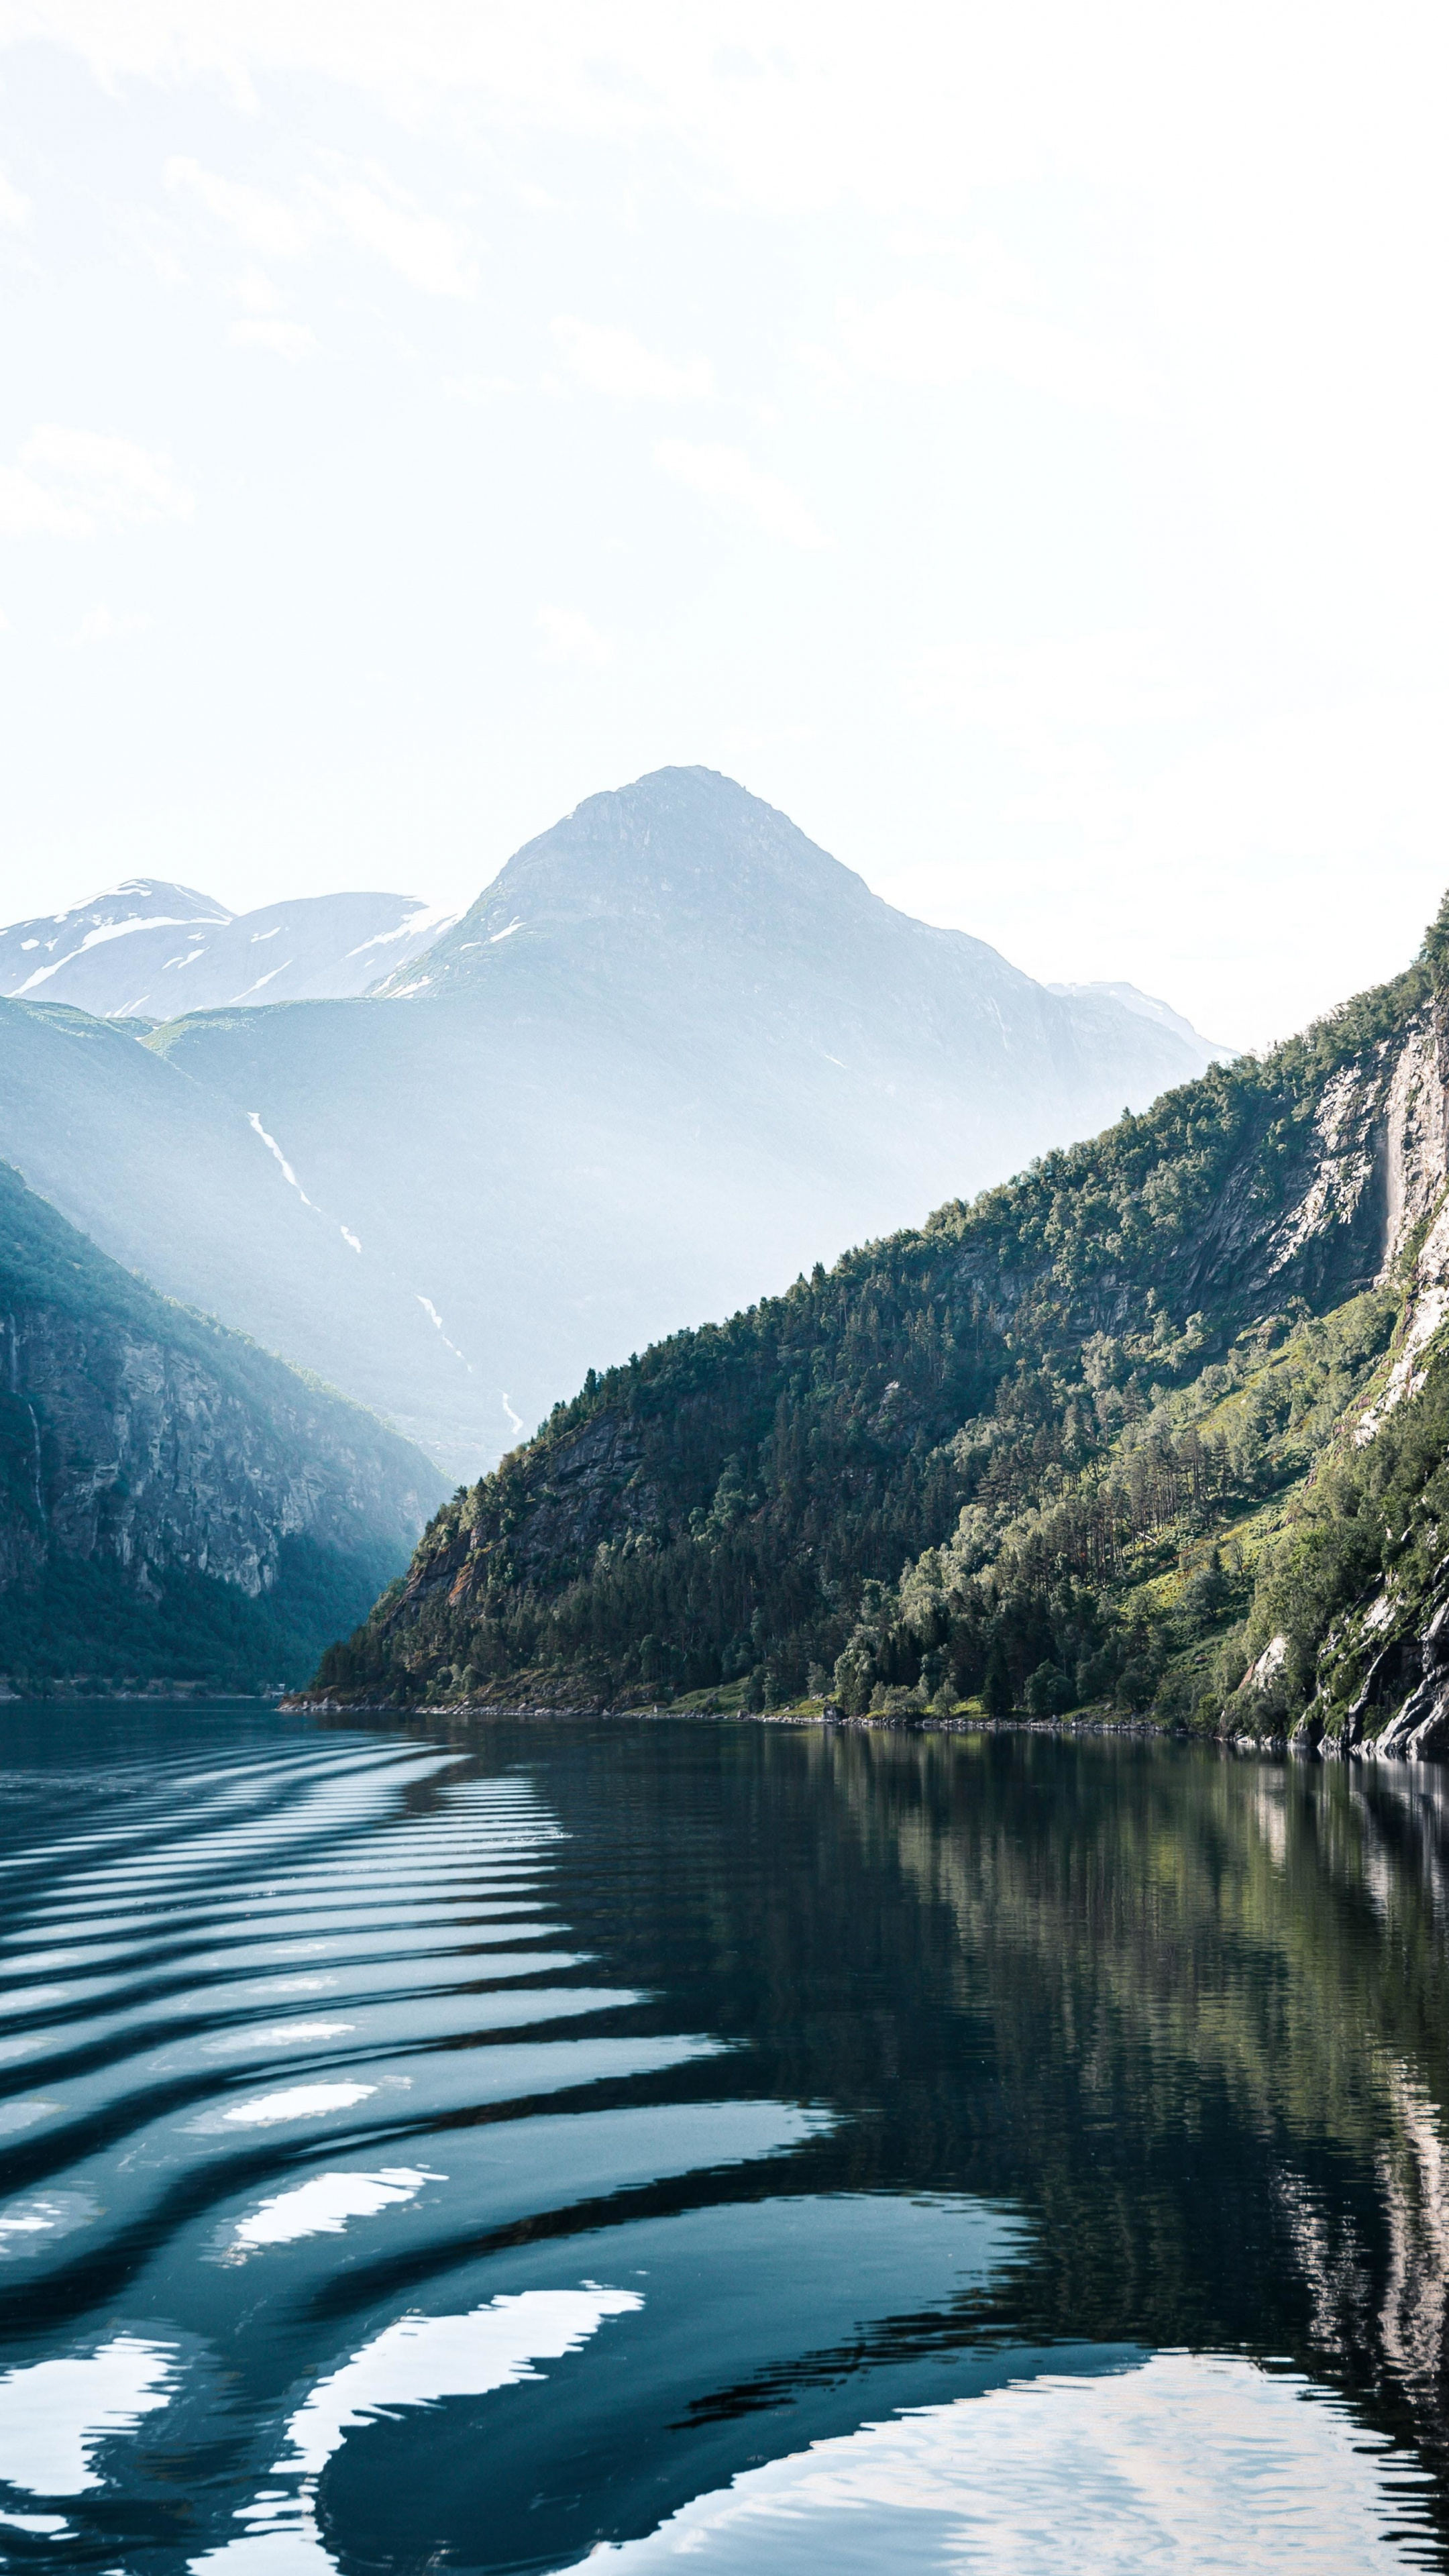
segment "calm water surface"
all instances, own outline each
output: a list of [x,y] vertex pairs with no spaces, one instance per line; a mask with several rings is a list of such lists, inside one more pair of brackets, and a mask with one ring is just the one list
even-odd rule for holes
[[1435,1769],[1289,1768],[1167,1747],[626,1721],[324,1726],[236,1707],[177,1712],[11,1709],[0,1716],[0,2554],[11,2566],[294,2576],[379,2569],[797,2571],[1313,2571],[1313,2576],[1449,2564],[1444,2360],[1449,2269],[1449,1776]]

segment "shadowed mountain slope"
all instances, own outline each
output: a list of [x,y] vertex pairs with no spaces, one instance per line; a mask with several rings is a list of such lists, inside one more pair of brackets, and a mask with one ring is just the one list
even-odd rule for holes
[[183,1678],[246,1688],[304,1673],[349,1600],[360,1604],[403,1562],[439,1486],[430,1462],[372,1417],[205,1318],[168,1303],[105,1256],[0,1164],[0,1672],[26,1677]]

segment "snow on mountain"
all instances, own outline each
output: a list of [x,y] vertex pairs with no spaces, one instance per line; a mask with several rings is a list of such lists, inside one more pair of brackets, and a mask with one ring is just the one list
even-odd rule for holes
[[189,1012],[287,1000],[348,998],[405,968],[451,926],[457,916],[392,893],[346,893],[298,899],[238,915],[193,889],[158,880],[128,880],[80,907],[0,929],[0,995],[69,1004],[99,1017],[168,1020]]
[[454,927],[398,896],[332,896],[232,918],[189,888],[138,882],[76,913],[0,936],[0,1103],[0,1144],[30,1184],[125,1265],[388,1415],[452,1474],[473,1474],[585,1375],[686,1322],[724,1313],[993,1180],[1200,1073],[1212,1051],[1170,1016],[1107,991],[1054,995],[980,940],[908,918],[741,785],[702,769],[668,769],[588,800],[514,856]]

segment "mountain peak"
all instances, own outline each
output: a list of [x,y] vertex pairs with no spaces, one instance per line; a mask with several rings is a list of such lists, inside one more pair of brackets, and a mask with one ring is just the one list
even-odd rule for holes
[[422,967],[392,974],[375,988],[381,998],[405,999],[459,992],[493,978],[505,942],[510,970],[539,942],[582,941],[595,964],[607,947],[616,973],[633,986],[648,945],[703,956],[723,946],[768,952],[807,978],[817,957],[844,943],[862,951],[894,926],[918,937],[949,937],[979,959],[996,955],[965,933],[933,934],[894,911],[858,875],[813,842],[784,814],[723,773],[698,765],[666,767],[590,797],[515,853],[451,932],[439,940]]
[[207,920],[225,924],[234,917],[227,907],[204,893],[172,881],[135,878],[123,880],[101,892],[86,903],[53,917],[58,921],[110,911],[119,919],[123,907],[133,906],[151,909],[163,905],[173,908],[178,918]]

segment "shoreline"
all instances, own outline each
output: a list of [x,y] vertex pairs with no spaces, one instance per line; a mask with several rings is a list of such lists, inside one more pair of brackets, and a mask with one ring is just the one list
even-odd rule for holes
[[[612,1707],[488,1701],[386,1703],[295,1694],[281,1700],[281,1713],[337,1717],[452,1718],[534,1720],[648,1721],[822,1728],[829,1732],[890,1732],[968,1735],[1024,1734],[1061,1738],[1107,1738],[1183,1743],[1285,1759],[1290,1752],[1307,1759],[1340,1759],[1333,1750],[1294,1744],[1284,1735],[1202,1735],[1144,1717],[1067,1716],[1052,1718],[1006,1717],[921,1711],[877,1711],[851,1715],[795,1706],[773,1711],[685,1708],[646,1704]],[[1357,1758],[1376,1750],[1371,1744],[1345,1748],[1342,1758]]]

